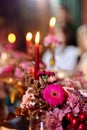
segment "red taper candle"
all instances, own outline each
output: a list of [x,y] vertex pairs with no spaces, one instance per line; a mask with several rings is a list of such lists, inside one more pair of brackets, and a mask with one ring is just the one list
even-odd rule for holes
[[53,16],[50,20],[49,24],[50,30],[50,34],[53,35],[55,34],[55,28],[56,18],[54,17]]
[[26,50],[29,55],[30,52],[29,51],[32,43],[31,39],[32,41],[32,33],[30,32],[29,31],[26,35]]
[[34,58],[35,62],[34,75],[35,79],[39,79],[38,78],[37,74],[39,70],[39,47],[40,33],[38,32],[37,31],[35,39],[34,52]]

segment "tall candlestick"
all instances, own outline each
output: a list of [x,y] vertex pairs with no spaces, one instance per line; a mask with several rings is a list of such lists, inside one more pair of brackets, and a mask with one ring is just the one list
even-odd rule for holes
[[32,42],[31,43],[32,38],[32,33],[30,32],[29,31],[26,35],[26,49],[28,54],[31,52],[29,52]]
[[54,29],[56,21],[56,18],[54,17],[53,16],[50,20],[49,24],[50,30],[50,34],[54,35],[55,32]]
[[35,40],[34,51],[34,56],[35,64],[35,68],[34,73],[35,71],[34,75],[35,73],[34,77],[35,75],[35,79],[38,79],[37,73],[39,70],[39,46],[40,34],[38,31],[36,34]]

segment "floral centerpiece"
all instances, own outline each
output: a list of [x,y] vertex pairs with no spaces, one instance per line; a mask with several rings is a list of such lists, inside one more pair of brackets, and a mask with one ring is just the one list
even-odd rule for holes
[[[72,84],[71,88],[64,86],[64,84],[62,85],[58,80],[56,76],[53,72],[40,71],[38,74],[39,80],[36,80],[28,75],[29,74],[25,73],[25,83],[27,87],[27,89],[24,95],[23,96],[22,101],[20,105],[21,107],[20,111],[21,112],[17,111],[17,115],[22,115],[29,119],[29,121],[33,120],[33,127],[30,128],[32,129],[38,130],[40,129],[39,125],[37,128],[36,126],[38,122],[44,125],[41,125],[41,130],[86,130],[87,128],[87,97],[81,94],[76,87],[75,89]],[[31,123],[30,124],[31,126]]]

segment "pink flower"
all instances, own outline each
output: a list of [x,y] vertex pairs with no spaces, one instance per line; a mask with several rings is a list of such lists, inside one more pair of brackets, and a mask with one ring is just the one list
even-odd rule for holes
[[13,57],[16,58],[20,58],[22,55],[22,53],[18,51],[16,51],[13,53]]
[[[58,108],[54,108],[53,113],[55,117],[55,119],[57,119],[60,123],[65,115],[64,111],[63,110]],[[57,121],[57,123],[58,123],[58,122]]]
[[73,109],[75,106],[76,108],[76,104],[77,105],[79,101],[79,97],[72,93],[70,93],[68,99],[67,100],[67,104]]
[[65,92],[61,85],[56,84],[52,84],[47,86],[46,86],[44,90],[43,91],[43,97],[46,102],[50,104],[49,105],[53,106],[60,105],[64,102],[65,98]]
[[[43,118],[44,127],[45,125],[45,130],[59,130],[63,130],[62,123],[62,121],[60,121],[60,117],[59,118],[60,115],[58,114],[62,114],[59,112],[62,111],[58,108],[56,108],[52,111],[47,112],[44,119]],[[62,112],[63,116],[61,118],[64,117],[63,110]],[[61,128],[62,129],[60,129],[60,128]]]
[[87,102],[83,105],[82,110],[83,112],[87,113]]
[[8,50],[13,50],[14,48],[13,44],[6,44],[5,49]]
[[57,36],[53,35],[49,35],[45,38],[44,43],[45,44],[43,45],[48,46],[53,43],[53,44],[57,45],[55,44],[61,44],[59,42],[59,38]]
[[75,88],[82,88],[82,89],[86,88],[87,84],[87,82],[84,78],[84,74],[81,72],[78,73],[71,78],[73,79],[68,79],[66,82],[66,79],[64,84],[66,85],[64,86]]
[[28,89],[25,94],[24,96],[23,94],[22,103],[20,104],[21,108],[27,108],[27,109],[31,108],[35,106],[35,102],[33,101],[35,98],[33,93],[28,93],[29,89]]
[[25,94],[24,96],[23,94],[22,103],[20,104],[21,108],[25,108],[28,101],[28,95]]
[[70,106],[66,105],[65,106],[63,109],[64,114],[71,112]]
[[72,109],[74,110],[72,110],[74,115],[80,112],[80,107],[79,103]]
[[50,76],[48,77],[52,76],[55,76],[55,73],[54,72],[46,71],[43,70],[38,72],[38,76]]
[[10,65],[8,66],[2,70],[2,74],[7,74],[13,71],[14,70],[14,66],[12,65]]
[[[23,62],[22,63],[21,61],[20,66],[22,66],[23,69],[27,72],[29,72],[31,67],[33,67],[32,63],[25,61]],[[16,68],[15,71],[15,76],[19,77],[23,77],[23,72],[18,68]]]

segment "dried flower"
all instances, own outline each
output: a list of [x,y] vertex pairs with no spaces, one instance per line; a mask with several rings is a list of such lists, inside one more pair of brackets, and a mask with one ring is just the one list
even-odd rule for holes
[[54,76],[56,74],[54,72],[46,71],[39,71],[37,75],[40,76]]
[[21,62],[17,68],[15,70],[15,76],[19,77],[23,77],[23,73],[20,69],[19,66],[23,68],[21,69],[24,69],[24,71],[29,73],[30,72],[30,68],[32,68],[33,64],[30,62],[25,61]]
[[47,78],[46,82],[49,83],[53,83],[57,81],[59,79],[55,76],[51,76]]
[[35,98],[34,94],[32,92],[33,89],[32,88],[28,88],[28,89],[25,94],[24,96],[23,94],[22,102],[20,106],[22,107],[20,108],[30,108],[34,106],[35,106],[35,101],[34,103]]
[[[23,109],[27,109],[28,111],[29,117],[31,113],[34,117],[38,114],[39,116],[40,114],[44,115],[43,113],[45,112],[45,116],[44,116],[42,120],[44,124],[44,129],[47,130],[63,130],[63,126],[65,130],[66,129],[73,129],[74,128],[70,127],[70,124],[66,124],[66,128],[62,125],[64,125],[65,118],[67,113],[72,113],[74,117],[78,117],[78,113],[79,115],[80,111],[85,112],[87,113],[87,100],[85,96],[79,91],[74,87],[77,86],[84,86],[85,82],[84,81],[81,77],[81,75],[77,79],[77,77],[70,79],[68,79],[64,85],[64,81],[63,83],[64,87],[60,84],[51,82],[50,85],[47,85],[47,80],[43,80],[43,76],[46,76],[48,80],[49,78],[50,80],[50,81],[54,78],[55,80],[55,75],[53,72],[45,71],[39,71],[38,76],[39,76],[39,80],[35,80],[35,79],[31,77],[26,73],[25,77],[26,83],[26,84],[28,87],[27,91],[26,91],[24,96],[23,97],[21,105],[22,110]],[[66,91],[68,95],[66,99]],[[85,121],[84,124],[86,123]]]

